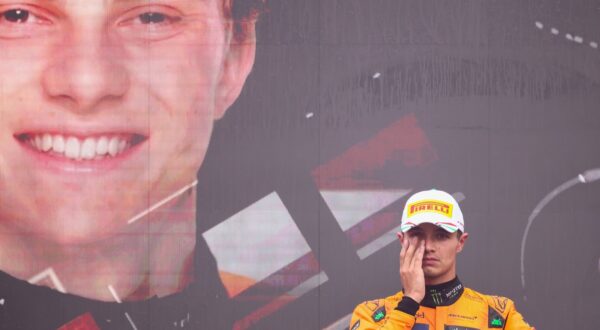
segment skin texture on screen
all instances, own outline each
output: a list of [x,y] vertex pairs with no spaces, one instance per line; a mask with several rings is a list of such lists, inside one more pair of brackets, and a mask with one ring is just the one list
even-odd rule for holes
[[255,48],[252,21],[242,39],[236,38],[221,1],[148,1],[136,0],[36,1],[23,4],[0,0],[0,210],[0,270],[25,280],[51,267],[67,292],[89,298],[110,301],[115,300],[106,286],[112,285],[122,298],[130,296],[143,285],[148,289],[135,299],[175,292],[191,279],[189,264],[195,241],[195,197],[193,189],[131,224],[127,221],[194,181],[205,156],[214,123],[237,98],[252,67]]

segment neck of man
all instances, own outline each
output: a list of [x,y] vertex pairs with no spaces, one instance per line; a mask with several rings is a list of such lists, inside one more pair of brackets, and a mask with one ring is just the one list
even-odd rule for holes
[[458,277],[454,277],[452,280],[442,283],[434,285],[426,285],[426,293],[424,298],[420,304],[427,307],[448,306],[454,303],[463,294],[464,288]]
[[193,267],[193,255],[196,237],[195,193],[186,194],[128,227],[126,232],[101,241],[87,244],[63,246],[11,228],[0,227],[0,270],[20,279],[39,285],[51,287],[61,291],[91,299],[103,301],[115,301],[113,290],[120,300],[142,300],[156,295],[163,296],[180,291],[192,281]]

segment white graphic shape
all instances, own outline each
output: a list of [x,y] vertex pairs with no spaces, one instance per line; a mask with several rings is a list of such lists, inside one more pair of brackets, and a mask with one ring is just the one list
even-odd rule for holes
[[294,297],[299,297],[318,287],[324,283],[328,281],[328,277],[324,271],[321,272],[315,275],[308,279],[289,291],[288,291],[287,295],[282,296],[285,298],[289,296]]
[[185,192],[190,189],[196,186],[199,180],[195,180],[195,181],[185,186],[179,190],[170,195],[143,211],[139,213],[127,221],[128,224],[131,224],[142,218],[148,214],[159,208]]
[[325,328],[322,329],[325,330],[346,330],[348,329],[348,325],[351,321],[352,313],[349,313],[332,324]]
[[[547,194],[536,206],[530,215],[527,222],[521,242],[520,262],[521,270],[521,278],[522,288],[526,289],[525,274],[525,250],[529,231],[533,223],[537,216],[548,203],[549,203],[560,194],[578,184],[585,183],[589,183],[600,180],[600,168],[591,168],[577,175],[576,177],[566,181]],[[524,294],[524,300],[527,300],[527,296]]]
[[357,254],[361,260],[363,260],[374,253],[378,251],[397,240],[396,233],[401,230],[401,226],[397,226],[369,243],[356,251]]
[[42,280],[47,277],[49,278],[55,288],[59,291],[63,293],[67,293],[67,292],[63,285],[57,276],[53,268],[49,267],[43,271],[36,275],[35,275],[28,280],[29,283],[34,284],[41,281]]
[[409,193],[411,190],[398,189],[398,190],[321,190],[320,192],[326,203],[338,222],[342,230],[345,231],[398,200]]
[[[108,285],[108,289],[113,297],[117,303],[121,304],[122,302],[112,285]],[[125,316],[130,324],[134,330],[138,330],[135,324],[130,316],[127,312],[124,312]]]
[[277,193],[273,192],[259,200],[206,232],[203,235],[210,249],[217,261],[219,270],[251,278],[256,281],[260,281],[311,251],[307,243]]
[[113,297],[118,304],[122,303],[121,299],[120,299],[115,290],[112,286],[113,285],[108,285],[108,289]]
[[[578,43],[582,44],[584,42],[584,38],[580,36],[568,33],[564,35],[566,39]],[[590,47],[596,49],[598,48],[598,43],[595,41],[590,41],[589,44]],[[550,30],[551,34],[555,35],[559,35],[559,31],[557,28],[553,27]],[[535,24],[538,29],[542,30],[544,26],[542,22],[536,21]]]

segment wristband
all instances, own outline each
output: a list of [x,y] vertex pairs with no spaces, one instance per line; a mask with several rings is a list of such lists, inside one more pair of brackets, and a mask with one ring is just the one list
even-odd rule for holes
[[403,297],[395,309],[410,315],[415,316],[420,306],[415,300],[407,296],[403,296]]

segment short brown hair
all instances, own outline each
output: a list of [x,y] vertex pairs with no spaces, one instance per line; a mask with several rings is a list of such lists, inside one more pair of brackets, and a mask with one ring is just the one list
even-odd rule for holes
[[267,0],[224,0],[224,11],[225,17],[233,22],[233,28],[234,36],[237,41],[241,41],[248,37],[248,30],[249,26],[248,23],[254,23],[262,13],[266,11],[266,4]]

